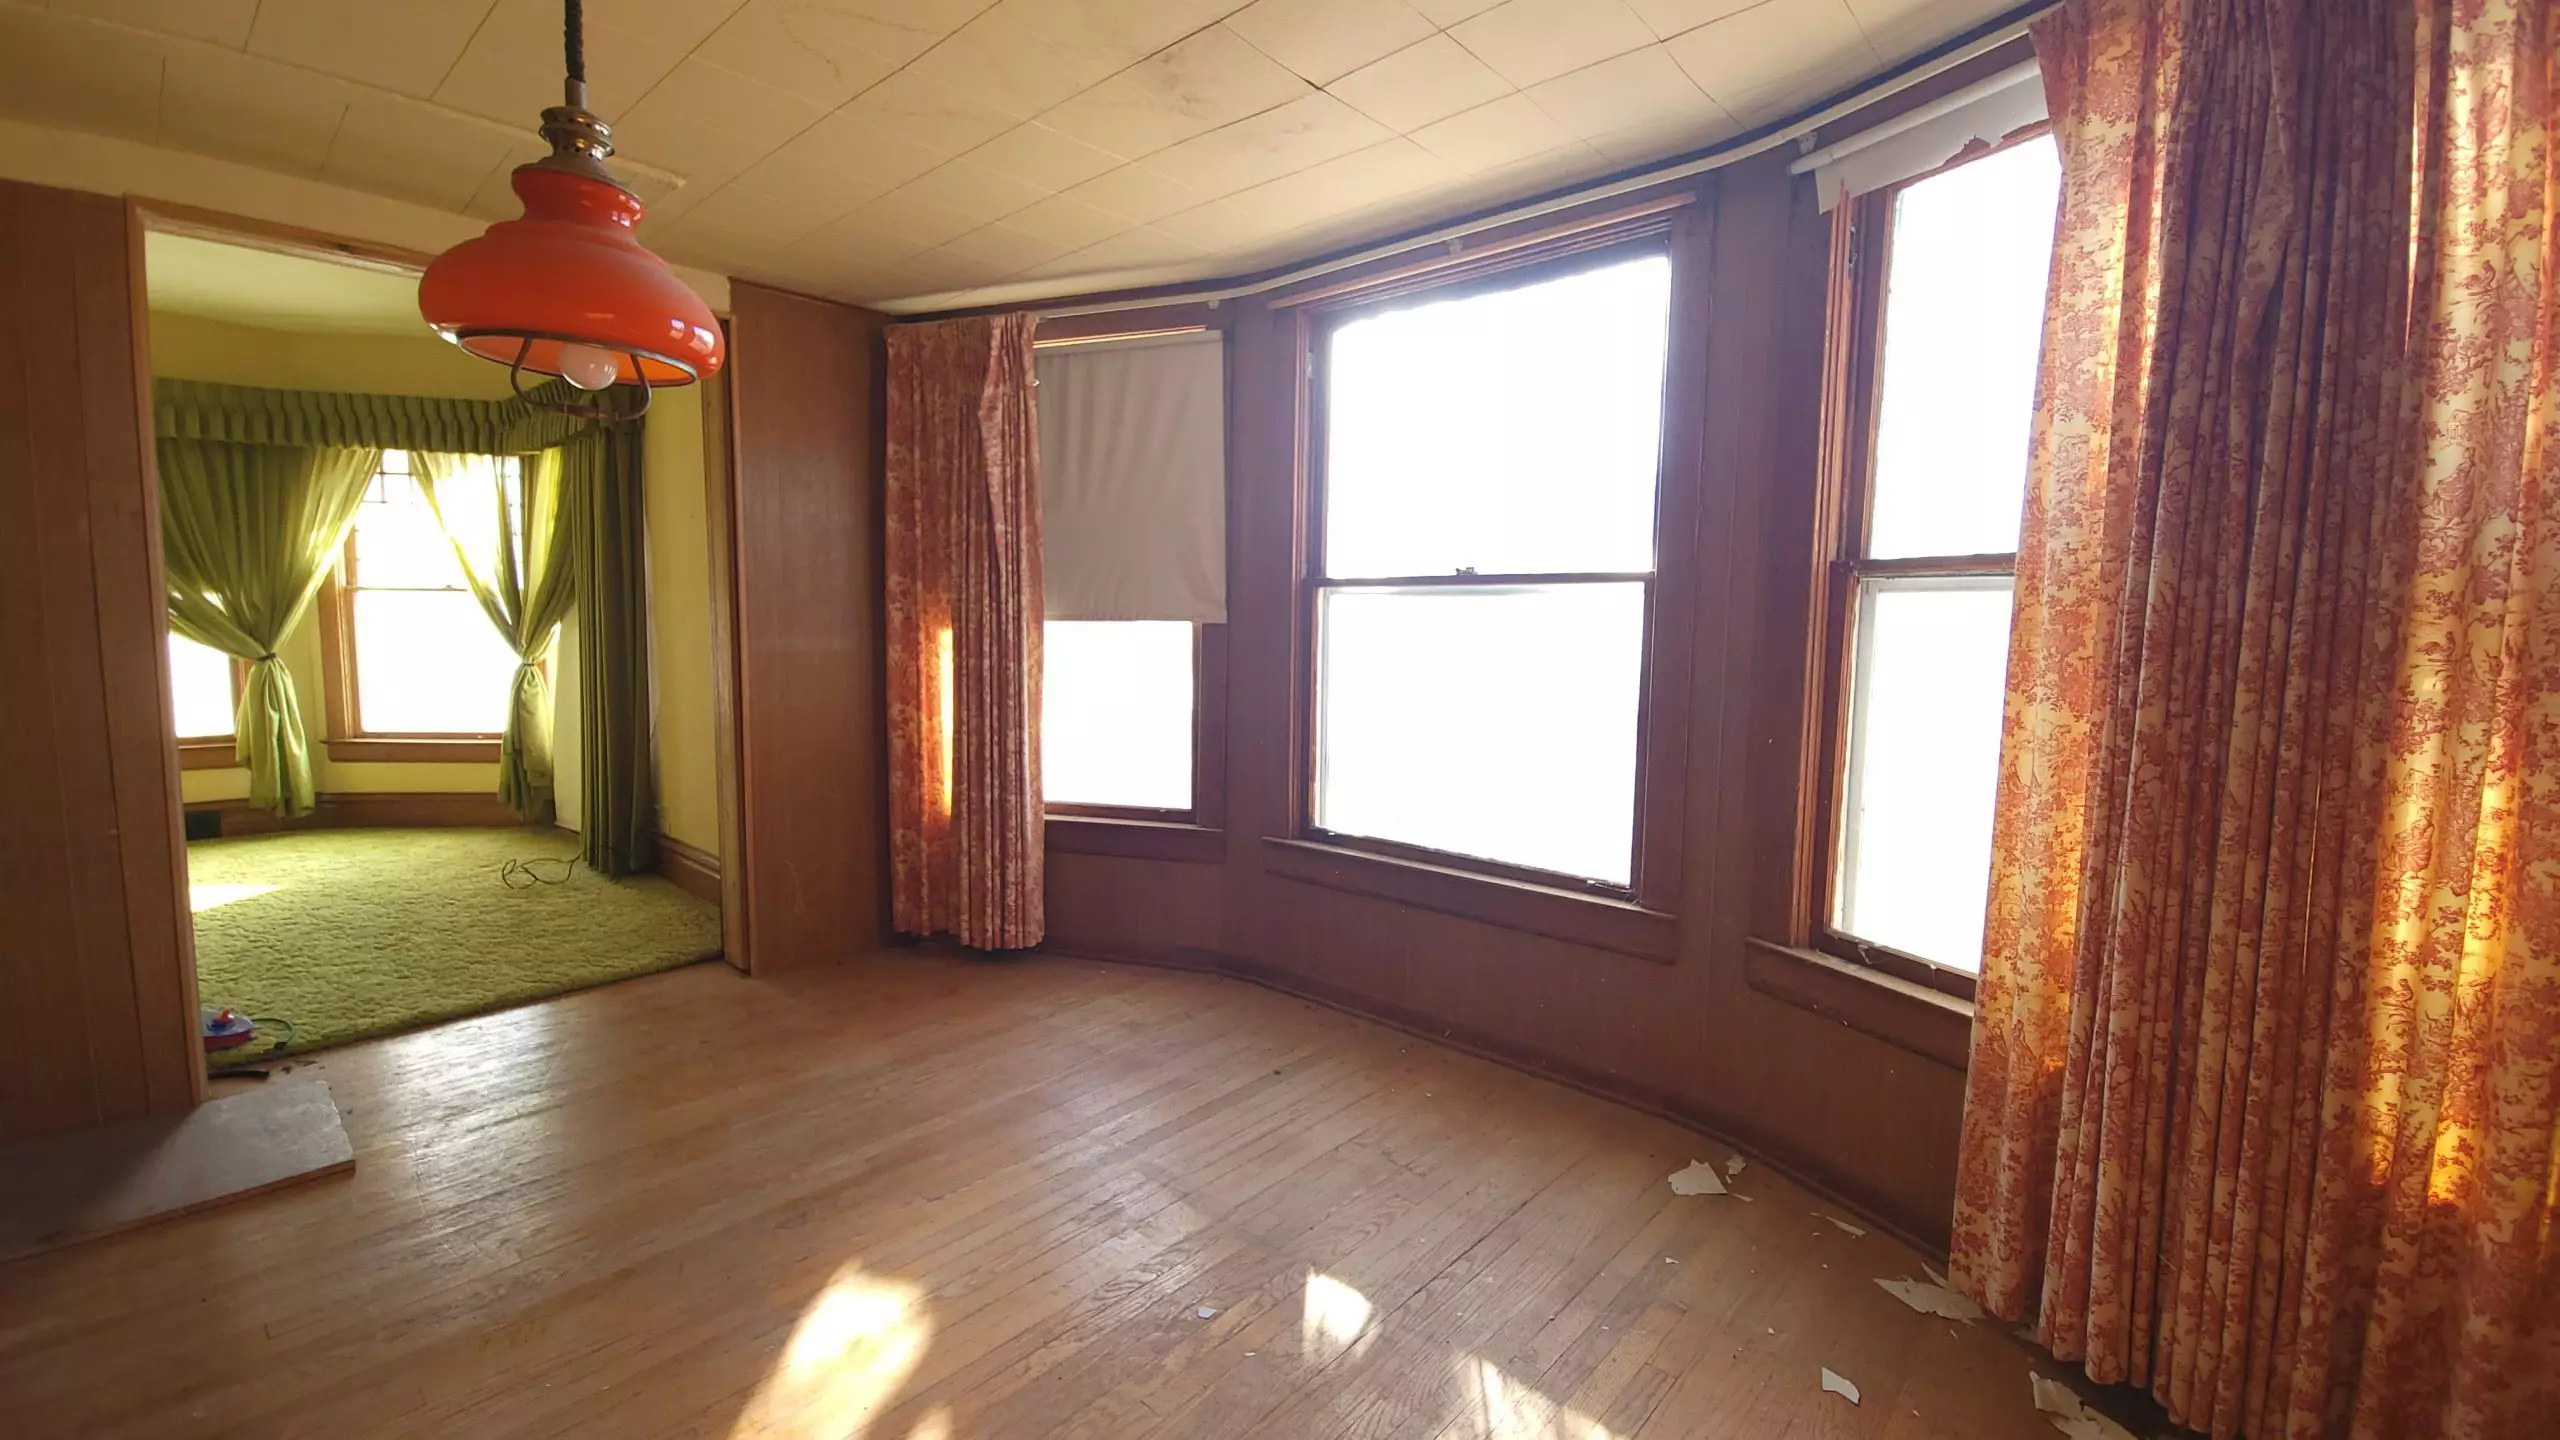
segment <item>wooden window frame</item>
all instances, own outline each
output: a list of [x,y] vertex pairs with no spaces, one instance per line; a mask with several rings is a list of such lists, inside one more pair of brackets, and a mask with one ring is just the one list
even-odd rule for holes
[[331,761],[339,763],[496,763],[500,756],[500,734],[426,734],[374,731],[362,727],[359,665],[352,614],[353,597],[359,587],[355,529],[351,523],[337,560],[325,578],[318,601],[327,728],[326,749]]
[[[1299,506],[1295,595],[1293,843],[1274,838],[1264,848],[1283,859],[1337,851],[1387,862],[1360,867],[1404,899],[1515,926],[1520,896],[1541,896],[1608,907],[1588,914],[1562,912],[1550,933],[1586,931],[1596,919],[1615,927],[1624,910],[1657,936],[1604,946],[1667,961],[1672,953],[1670,914],[1680,890],[1695,526],[1701,465],[1697,396],[1702,394],[1707,211],[1684,194],[1595,219],[1531,242],[1389,271],[1367,282],[1336,286],[1297,299]],[[1337,578],[1324,575],[1325,396],[1331,337],[1341,326],[1422,295],[1440,301],[1515,288],[1650,254],[1663,255],[1672,265],[1655,502],[1654,565],[1650,571]],[[1497,586],[1505,584],[1642,583],[1645,588],[1629,882],[1622,884],[1326,828],[1314,823],[1320,608],[1325,590]]]
[[1968,1002],[1976,995],[1976,973],[1853,935],[1833,924],[1846,815],[1857,603],[1863,583],[1874,579],[2015,576],[2016,551],[1874,559],[1865,554],[1871,518],[1895,201],[1909,186],[2051,133],[2042,123],[1990,145],[1969,148],[1940,166],[1843,202],[1834,210],[1825,346],[1823,455],[1816,501],[1817,589],[1812,627],[1817,662],[1798,812],[1805,819],[1798,857],[1798,933],[1789,940],[1829,957]]
[[[1071,802],[1043,802],[1048,847],[1066,852],[1137,858],[1214,862],[1224,858],[1228,625],[1194,621],[1191,804],[1186,808],[1135,807]],[[1035,348],[1094,344],[1176,334],[1218,331],[1227,340],[1225,316],[1205,304],[1184,304],[1079,316],[1043,317],[1036,332]],[[1236,470],[1233,344],[1221,343],[1226,422],[1226,463],[1230,490],[1227,509],[1232,515],[1232,477]]]

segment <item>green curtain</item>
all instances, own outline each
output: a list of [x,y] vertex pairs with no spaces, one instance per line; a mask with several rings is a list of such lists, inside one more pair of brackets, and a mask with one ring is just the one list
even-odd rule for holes
[[559,451],[523,457],[521,481],[510,480],[500,456],[417,451],[414,456],[418,486],[453,547],[473,596],[518,657],[500,749],[498,794],[527,822],[548,824],[553,814],[553,724],[550,685],[540,667],[575,596],[571,530],[563,514]]
[[369,447],[290,447],[162,437],[157,443],[171,629],[187,638],[251,662],[236,716],[236,756],[250,771],[250,804],[289,817],[309,813],[316,806],[309,753],[295,683],[275,649],[308,609],[356,514],[376,467],[378,451]]
[[[498,400],[287,390],[163,378],[154,380],[155,432],[158,437],[291,446],[369,446],[407,450],[499,454],[531,453],[562,444],[592,424],[511,397]],[[640,403],[627,387],[617,387],[606,402],[627,409]],[[530,392],[576,394],[554,380]]]
[[651,769],[652,739],[641,425],[622,424],[588,430],[560,447],[565,504],[575,536],[579,628],[584,860],[598,873],[617,875],[648,870],[655,857],[655,809]]

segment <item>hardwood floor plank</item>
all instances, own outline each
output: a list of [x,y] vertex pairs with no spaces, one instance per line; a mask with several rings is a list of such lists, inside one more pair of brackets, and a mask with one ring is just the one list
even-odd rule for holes
[[[1330,1010],[1229,980],[1063,959],[993,963],[918,949],[766,981],[699,966],[316,1056],[296,1070],[330,1083],[357,1158],[351,1177],[0,1267],[0,1387],[30,1436],[803,1437],[1543,1437],[1854,1435],[1913,1440],[2047,1435],[2026,1396],[2030,1353],[2000,1329],[1917,1316],[1871,1282],[1920,1272],[1920,1258],[1882,1237],[1847,1237],[1786,1181],[1754,1168],[1727,1199],[1672,1196],[1663,1177],[1712,1147],[1680,1128]],[[1818,1391],[1824,1364],[1861,1384],[1860,1407]]]

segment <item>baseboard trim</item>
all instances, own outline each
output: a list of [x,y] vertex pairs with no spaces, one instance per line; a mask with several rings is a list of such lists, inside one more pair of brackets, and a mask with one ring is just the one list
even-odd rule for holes
[[719,857],[661,832],[657,835],[655,869],[660,875],[693,894],[716,904],[722,901],[721,864]]
[[1856,1215],[1920,1253],[1943,1261],[1948,1252],[1946,1234],[1929,1232],[1892,1212],[1885,1203],[1790,1152],[1780,1139],[1759,1133],[1731,1117],[1708,1113],[1672,1094],[1544,1053],[1530,1047],[1388,1001],[1219,950],[1190,947],[1104,947],[1054,939],[1039,947],[1043,952],[1081,959],[1221,975],[1386,1025],[1394,1029],[1655,1116],[1743,1154],[1833,1206]]
[[289,819],[255,807],[242,799],[190,803],[185,807],[190,814],[214,813],[220,817],[220,834],[227,837],[321,828],[438,827],[517,827],[526,825],[510,806],[491,793],[419,792],[320,793],[314,812]]

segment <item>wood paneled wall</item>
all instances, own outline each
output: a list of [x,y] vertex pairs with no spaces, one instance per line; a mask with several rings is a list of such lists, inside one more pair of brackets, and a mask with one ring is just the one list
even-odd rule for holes
[[1866,1003],[1863,977],[1850,980],[1847,1004],[1822,1007],[1755,979],[1754,914],[1784,909],[1787,866],[1758,864],[1764,850],[1791,848],[1809,544],[1819,425],[1822,322],[1830,233],[1807,182],[1787,175],[1787,153],[1771,153],[1693,182],[1706,223],[1682,228],[1683,326],[1704,330],[1695,386],[1668,401],[1698,446],[1668,463],[1688,468],[1698,514],[1688,568],[1693,626],[1684,770],[1649,782],[1676,787],[1682,842],[1676,953],[1668,964],[1317,885],[1275,871],[1261,837],[1290,835],[1296,684],[1292,645],[1301,520],[1296,311],[1247,300],[1233,323],[1227,831],[1223,862],[1187,864],[1052,852],[1048,897],[1054,948],[1226,969],[1455,1040],[1730,1136],[1909,1235],[1935,1243],[1946,1234],[1961,1100],[1960,1047],[1893,1044],[1838,1018]]
[[0,673],[9,676],[0,726],[0,1007],[12,1031],[0,1050],[0,1140],[186,1110],[202,1095],[177,772],[167,684],[158,507],[143,407],[145,362],[134,300],[140,283],[138,234],[121,199],[0,182],[0,529]]
[[742,283],[733,286],[732,350],[727,377],[732,458],[726,536],[736,671],[730,718],[737,764],[734,841],[721,859],[736,895],[750,969],[765,973],[866,952],[888,939],[882,583],[883,316]]

